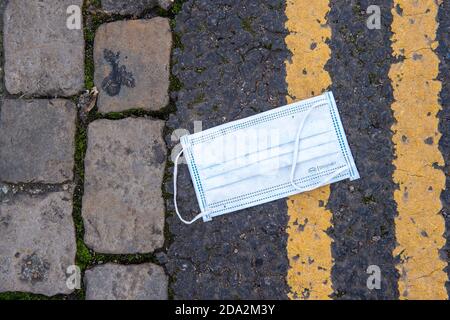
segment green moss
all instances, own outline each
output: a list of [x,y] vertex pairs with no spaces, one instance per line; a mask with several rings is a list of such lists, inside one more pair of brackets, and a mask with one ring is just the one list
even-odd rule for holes
[[84,179],[84,164],[83,162],[87,147],[87,135],[86,128],[80,124],[78,126],[76,135],[75,140],[75,174],[78,175],[80,179]]
[[171,12],[167,11],[164,9],[160,7],[157,7],[155,10],[157,15],[161,17],[169,17],[170,13]]
[[360,15],[362,11],[360,4],[355,4],[352,8],[353,14],[356,15]]
[[148,111],[141,109],[134,108],[125,111],[117,112],[112,112],[104,114],[97,113],[91,117],[98,119],[118,120],[123,119],[130,117],[149,117],[164,120],[168,120],[169,114],[175,111],[175,106],[171,101],[167,106],[157,111]]
[[179,91],[184,87],[182,82],[175,76],[171,74],[170,77],[170,83],[169,90],[170,92],[174,92]]
[[[173,289],[172,286],[169,285],[168,288],[168,300],[174,300],[175,298],[175,294]],[[174,283],[175,283],[176,279],[176,277],[174,276],[170,276],[169,274],[169,284]]]
[[87,0],[86,2],[96,8],[99,9],[101,8],[101,0]]
[[85,49],[85,88],[91,90],[94,86],[94,63],[93,52],[95,36],[98,27],[104,23],[115,21],[121,19],[121,17],[117,15],[108,15],[104,13],[100,12],[90,12],[90,8],[101,9],[101,4],[99,0],[88,0],[84,2],[83,11],[84,27]]
[[276,4],[268,4],[268,8],[272,10],[284,10],[284,5],[283,1],[281,1]]
[[176,15],[177,14],[181,11],[182,7],[184,1],[182,0],[175,0],[175,2],[174,2],[170,11],[172,15]]
[[376,200],[373,195],[368,195],[370,196],[364,196],[362,200],[364,204],[367,204],[376,203]]
[[177,33],[173,32],[173,46],[174,48],[178,48],[183,51],[184,49],[184,47],[182,43],[180,35]]
[[114,254],[104,254],[96,253],[92,252],[92,256],[91,265],[101,264],[109,262],[127,265],[130,264],[139,264],[151,262],[157,264],[157,262],[153,254],[122,254],[118,255]]
[[94,65],[87,61],[85,68],[85,87],[90,90],[91,89],[94,87],[94,76],[93,78],[94,70]]
[[219,54],[221,59],[222,64],[228,64],[230,62],[228,58]]
[[200,93],[198,94],[197,94],[194,100],[188,104],[188,107],[192,107],[193,106],[201,103],[205,101],[205,95],[204,93]]
[[369,83],[372,85],[376,84],[377,80],[377,75],[374,73],[369,73],[368,77],[369,79]]
[[263,47],[268,50],[272,50],[272,43],[268,43],[270,44],[264,44]]
[[93,256],[90,251],[81,239],[77,239],[77,248],[76,265],[80,267],[80,269],[84,270],[93,263]]
[[195,69],[195,72],[199,74],[203,73],[203,72],[207,69],[203,67],[199,67]]
[[61,299],[61,297],[56,297],[50,298],[46,296],[42,295],[28,293],[18,292],[6,292],[4,293],[0,293],[0,300],[42,300],[57,299]]
[[141,109],[131,109],[126,111],[120,112],[112,112],[104,115],[105,120],[106,119],[115,120],[123,119],[129,117],[139,117],[150,116],[150,113],[145,111]]
[[254,19],[253,17],[248,17],[250,18],[243,18],[241,21],[242,28],[246,31],[252,34],[253,36],[255,33],[254,29],[253,31],[252,23]]

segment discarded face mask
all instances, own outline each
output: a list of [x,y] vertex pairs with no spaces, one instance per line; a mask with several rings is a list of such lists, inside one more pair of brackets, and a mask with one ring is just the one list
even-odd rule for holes
[[[320,96],[301,101],[229,123],[181,138],[182,151],[178,154],[174,162],[174,202],[176,213],[182,222],[190,224],[201,218],[205,221],[209,221],[214,217],[272,201],[346,179],[354,180],[360,178],[345,135],[332,92],[327,92]],[[184,153],[201,211],[192,221],[187,221],[182,218],[177,207],[177,167],[180,156]]]

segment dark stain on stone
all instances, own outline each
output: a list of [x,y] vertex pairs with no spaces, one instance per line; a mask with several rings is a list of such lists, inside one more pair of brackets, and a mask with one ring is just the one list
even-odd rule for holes
[[0,227],[2,227],[6,229],[9,225],[11,221],[11,217],[8,213],[7,215],[1,216],[0,217]]
[[125,65],[119,65],[120,59],[120,52],[115,53],[111,50],[105,49],[104,52],[104,59],[110,64],[112,69],[109,75],[103,80],[102,85],[102,89],[110,96],[115,96],[119,94],[121,89],[122,85],[124,85],[130,88],[135,88],[135,81],[134,77],[132,73],[127,71]]
[[152,160],[158,164],[162,164],[165,162],[166,158],[165,153],[160,144],[155,142],[155,143],[152,147]]
[[299,224],[298,229],[300,232],[304,231],[305,227],[308,222],[308,219],[305,219],[305,223],[303,224]]
[[433,143],[433,137],[429,137],[425,139],[424,142],[424,143],[428,145],[432,145]]
[[163,234],[162,230],[154,226],[152,226],[152,234],[159,235]]
[[127,155],[131,155],[133,152],[134,151],[130,148],[126,147],[125,150],[125,154]]
[[57,203],[55,201],[51,201],[48,207],[48,209],[43,212],[42,215],[43,218],[54,223],[58,223],[60,221],[64,218],[64,213],[62,209],[58,207]]
[[407,143],[408,141],[408,140],[407,136],[403,135],[402,134],[402,138],[401,138],[403,143]]
[[412,57],[413,57],[413,60],[420,60],[424,57],[423,56],[422,54],[414,53]]
[[398,15],[403,16],[403,10],[399,4],[398,3],[395,7],[396,11]]
[[309,299],[310,295],[310,289],[306,288],[305,288],[302,293],[302,297],[305,299]]
[[20,278],[23,281],[31,282],[32,283],[41,282],[45,280],[47,276],[50,267],[49,263],[37,256],[35,252],[33,254],[26,257],[22,260]]

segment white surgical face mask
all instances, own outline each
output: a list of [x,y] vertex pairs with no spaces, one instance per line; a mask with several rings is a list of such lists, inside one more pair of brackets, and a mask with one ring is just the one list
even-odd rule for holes
[[[359,175],[346,139],[334,98],[330,91],[320,96],[288,105],[240,120],[235,121],[181,138],[182,150],[175,159],[174,180],[174,202],[176,211],[182,222],[190,224],[202,217],[204,221],[210,221],[213,217],[236,211],[314,189],[324,185],[346,179],[358,179]],[[194,186],[201,213],[191,221],[187,221],[182,218],[177,207],[177,163],[182,153],[184,153]]]

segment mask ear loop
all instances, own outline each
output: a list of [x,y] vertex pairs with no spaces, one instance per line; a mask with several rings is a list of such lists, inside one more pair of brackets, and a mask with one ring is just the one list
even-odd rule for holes
[[208,212],[204,212],[199,214],[196,216],[190,221],[184,220],[181,216],[178,209],[177,202],[177,182],[178,166],[178,162],[181,155],[183,154],[184,150],[182,149],[179,153],[175,159],[174,166],[173,180],[174,186],[173,184],[174,190],[174,198],[173,198],[175,210],[177,215],[182,222],[189,225],[208,214]]
[[[323,104],[322,101],[321,103],[317,103],[312,106],[306,113],[300,124],[296,137],[294,147],[293,163],[291,169],[290,178],[290,182],[293,187],[297,190],[304,191],[310,191],[316,188],[315,186],[308,188],[303,188],[296,184],[294,180],[295,178],[295,173],[296,169],[299,150],[300,144],[300,138],[305,124],[313,109]],[[326,184],[333,179],[338,175],[349,168],[345,167],[338,170],[334,171],[332,175],[328,177],[324,180],[315,185],[319,185]]]

